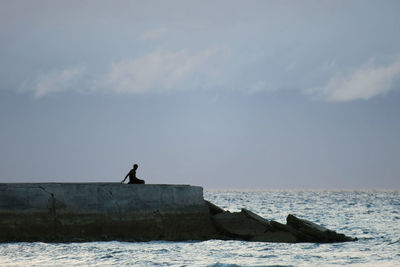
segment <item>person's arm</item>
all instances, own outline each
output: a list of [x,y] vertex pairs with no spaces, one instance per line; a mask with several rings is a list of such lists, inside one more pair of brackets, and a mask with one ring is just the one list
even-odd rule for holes
[[122,183],[124,183],[128,176],[129,176],[130,172],[130,170],[127,175],[125,177],[121,182]]

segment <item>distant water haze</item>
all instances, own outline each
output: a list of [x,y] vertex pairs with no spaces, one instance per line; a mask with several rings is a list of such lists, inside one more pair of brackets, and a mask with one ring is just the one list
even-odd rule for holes
[[399,1],[304,1],[300,2],[282,1],[203,1],[196,3],[181,1],[156,2],[120,1],[69,1],[59,2],[38,0],[33,2],[21,1],[0,1],[0,182],[120,182],[135,163],[139,164],[136,176],[150,183],[199,185],[208,188],[295,189],[400,189],[400,34]]

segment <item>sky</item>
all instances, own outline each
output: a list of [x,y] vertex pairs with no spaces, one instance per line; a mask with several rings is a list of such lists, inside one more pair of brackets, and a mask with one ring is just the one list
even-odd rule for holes
[[400,189],[400,1],[337,0],[283,1],[38,1],[1,0],[0,6],[0,182],[120,182],[135,162],[139,164],[138,177],[154,184],[191,184],[208,188],[267,189]]

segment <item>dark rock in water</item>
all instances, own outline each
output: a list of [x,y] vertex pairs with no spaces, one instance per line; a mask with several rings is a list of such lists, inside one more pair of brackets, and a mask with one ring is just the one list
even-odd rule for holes
[[358,238],[352,238],[328,229],[320,225],[314,223],[307,220],[297,218],[293,215],[289,214],[287,218],[287,225],[295,229],[304,235],[298,237],[298,242],[319,242],[324,243],[337,242],[356,241]]
[[223,209],[212,203],[206,200],[205,201],[206,203],[209,208],[210,213],[211,215],[215,215],[221,213],[225,212],[224,211]]
[[244,209],[243,208],[241,212],[231,213],[227,211],[217,214],[213,216],[213,221],[218,231],[223,234],[227,236],[232,238],[236,238],[245,240],[249,240],[268,231],[271,227],[268,221],[249,211]]
[[327,243],[334,242],[338,242],[355,241],[356,239],[340,234],[308,221],[300,219],[292,215],[288,215],[287,223],[286,225],[273,221],[269,221],[246,209],[242,209],[241,212],[237,212],[231,213],[227,211],[221,212],[212,217],[214,225],[220,234],[227,239],[236,239],[249,241],[270,242],[284,242],[288,243],[305,242]]
[[[274,231],[278,231],[286,233],[290,233],[294,240],[293,242],[308,242],[307,240],[308,236],[303,233],[289,226],[275,221],[271,221],[271,224],[274,230]],[[284,242],[286,241],[282,241],[280,242]]]

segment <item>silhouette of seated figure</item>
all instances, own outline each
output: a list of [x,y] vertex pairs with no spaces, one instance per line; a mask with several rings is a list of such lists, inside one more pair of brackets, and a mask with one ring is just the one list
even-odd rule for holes
[[132,168],[121,182],[123,184],[129,175],[129,180],[128,184],[145,184],[145,181],[137,178],[136,175],[136,171],[139,165],[135,164],[133,166],[133,170]]

